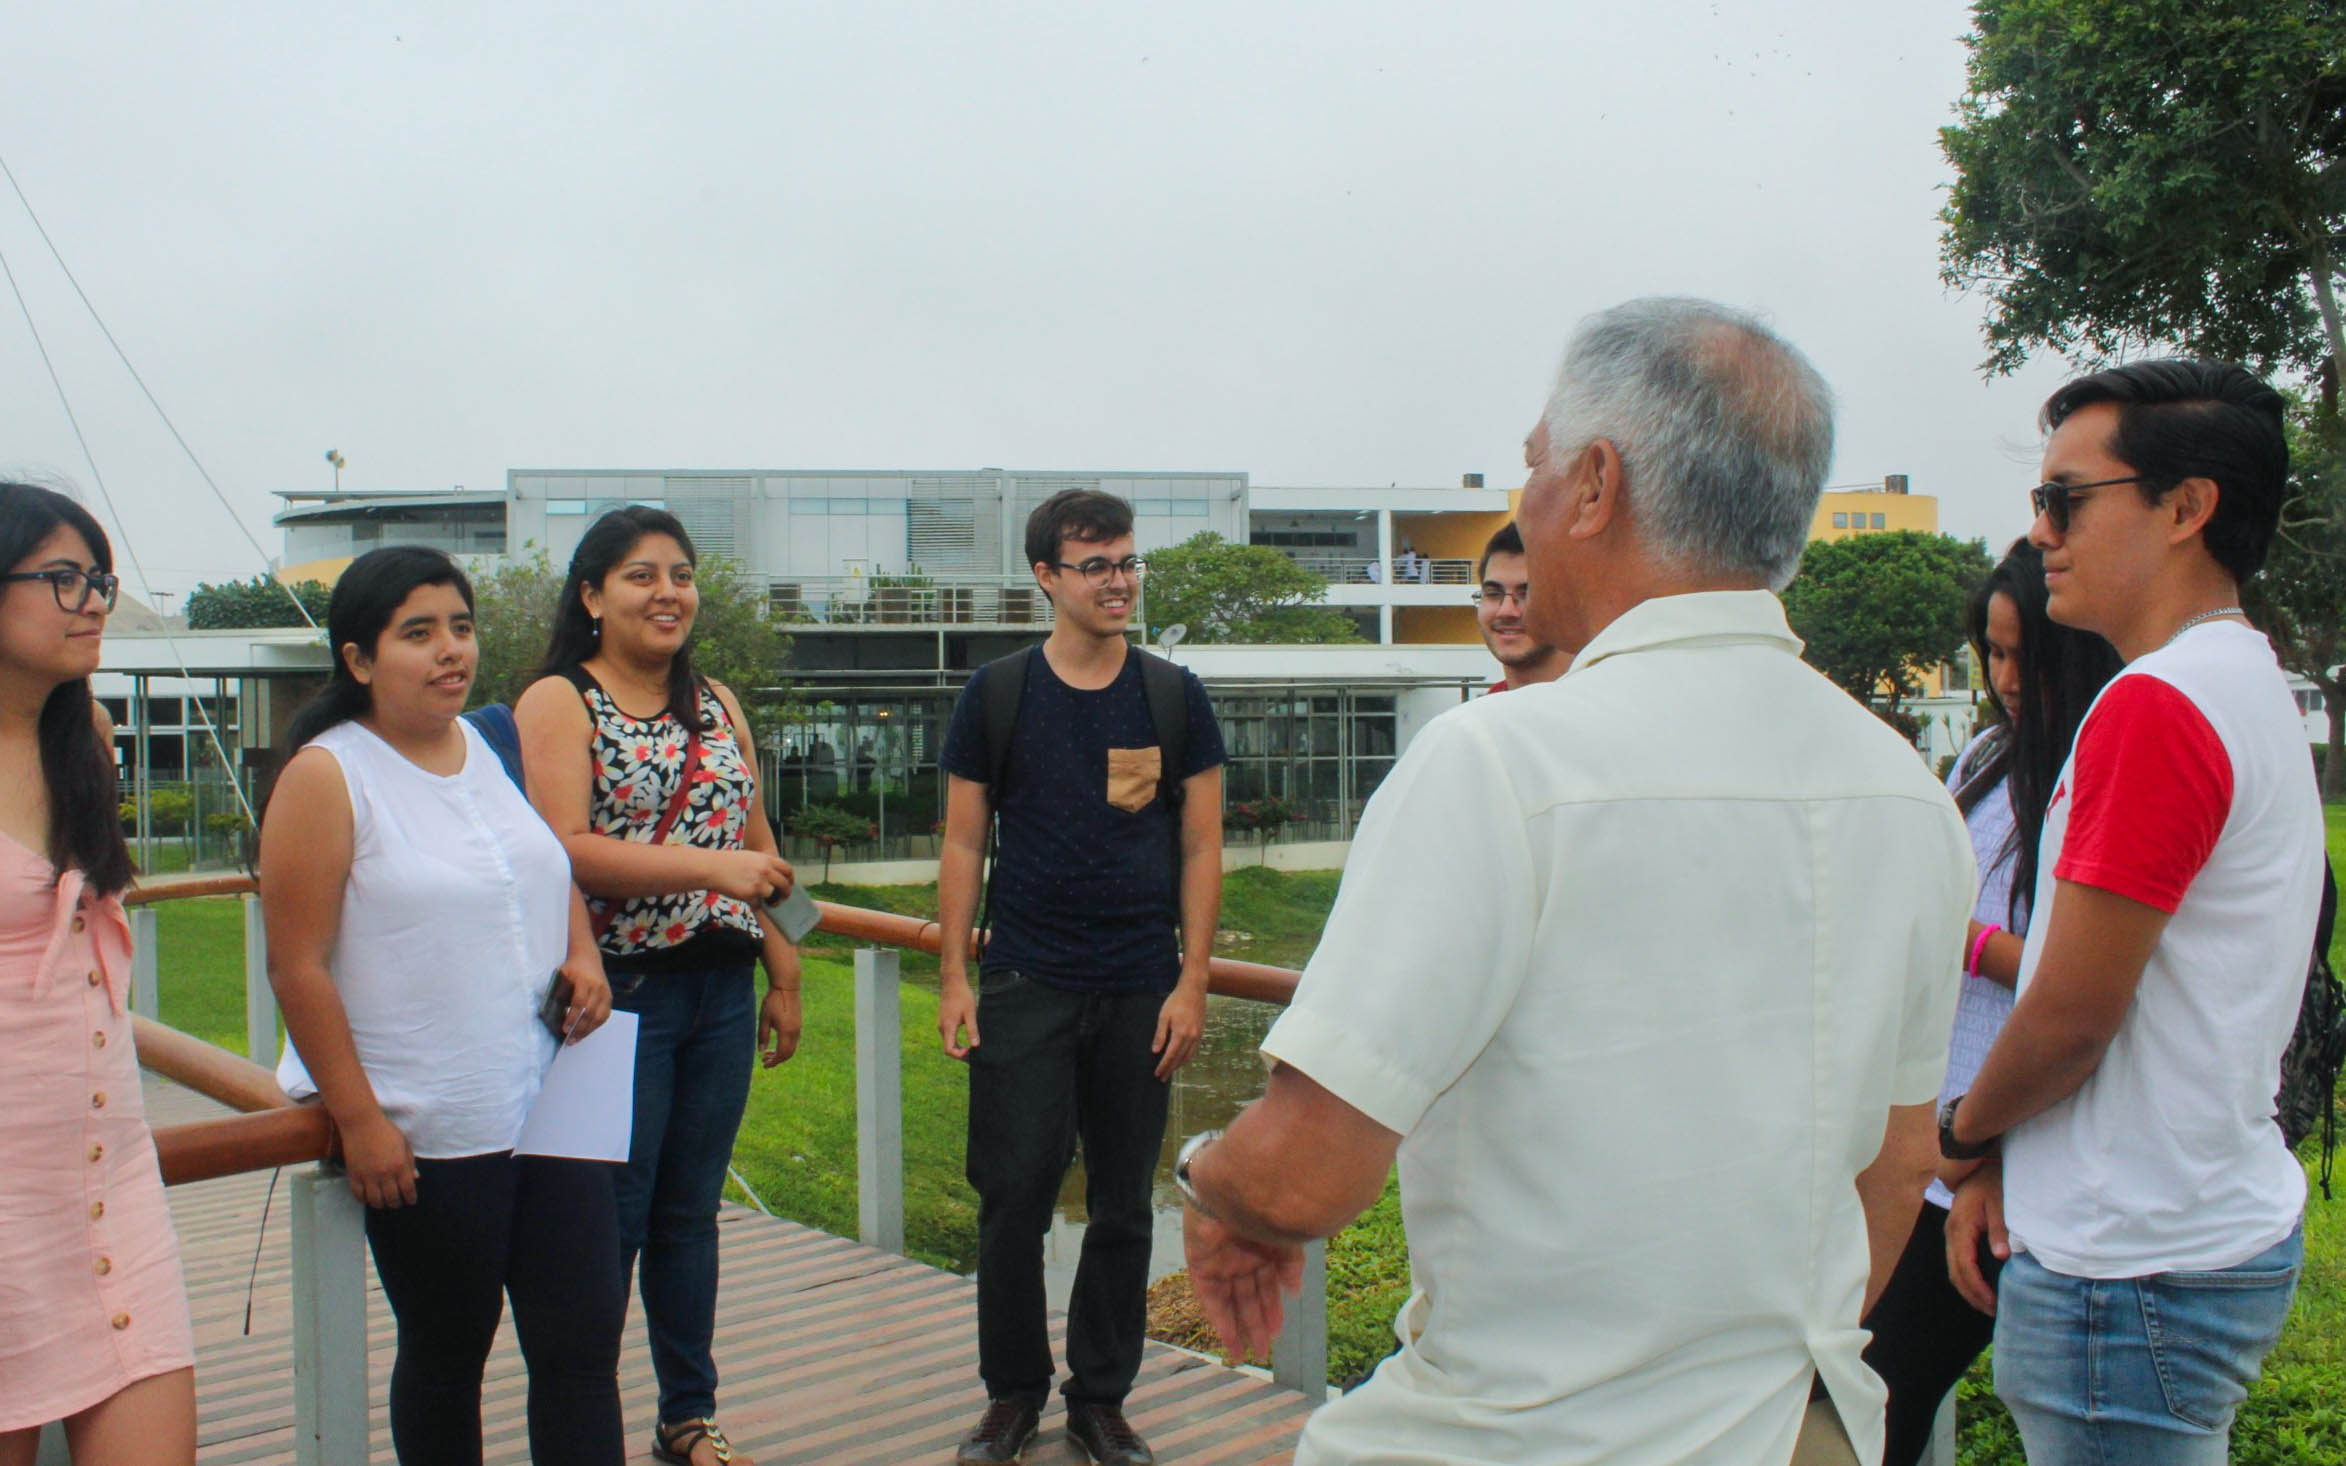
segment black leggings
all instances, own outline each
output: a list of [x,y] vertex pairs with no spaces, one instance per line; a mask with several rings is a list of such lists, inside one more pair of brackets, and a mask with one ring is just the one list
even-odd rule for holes
[[[1992,1340],[1994,1319],[1977,1311],[1956,1290],[1947,1273],[1945,1233],[1949,1212],[1926,1201],[1892,1276],[1863,1325],[1874,1333],[1862,1357],[1889,1387],[1883,1466],[1914,1466],[1926,1450],[1941,1401]],[[1992,1286],[2002,1265],[1982,1246],[1979,1260]]]
[[528,1430],[533,1462],[620,1466],[626,1454],[616,1373],[624,1309],[611,1167],[599,1163],[499,1153],[454,1159],[418,1159],[415,1205],[367,1211],[367,1236],[397,1327],[397,1351],[390,1384],[390,1426],[397,1458],[406,1466],[477,1466],[482,1460],[480,1395],[484,1369],[508,1292],[528,1376]]

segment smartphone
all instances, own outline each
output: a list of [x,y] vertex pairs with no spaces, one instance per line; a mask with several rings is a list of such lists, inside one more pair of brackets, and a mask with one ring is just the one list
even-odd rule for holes
[[764,909],[777,928],[794,945],[801,945],[804,939],[820,922],[821,914],[816,902],[807,892],[803,884],[794,882],[789,893],[766,903]]
[[557,973],[553,979],[539,1013],[540,1021],[558,1040],[566,1037],[568,1022],[568,1010],[571,1004],[573,990],[570,979]]

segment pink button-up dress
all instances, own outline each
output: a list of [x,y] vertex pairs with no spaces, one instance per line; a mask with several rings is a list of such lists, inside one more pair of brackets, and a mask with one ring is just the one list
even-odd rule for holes
[[128,923],[119,899],[88,896],[78,870],[57,876],[48,860],[0,834],[0,1433],[42,1424],[85,1410],[138,1380],[192,1365],[193,1344],[177,1246],[143,1104],[126,998],[130,952]]

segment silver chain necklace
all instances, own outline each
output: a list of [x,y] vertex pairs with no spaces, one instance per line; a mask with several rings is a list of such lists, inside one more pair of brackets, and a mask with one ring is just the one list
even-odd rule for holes
[[2162,647],[2172,646],[2185,632],[2202,623],[2220,618],[2236,616],[2245,617],[2245,610],[2236,604],[2210,610],[2191,617],[2181,624]]

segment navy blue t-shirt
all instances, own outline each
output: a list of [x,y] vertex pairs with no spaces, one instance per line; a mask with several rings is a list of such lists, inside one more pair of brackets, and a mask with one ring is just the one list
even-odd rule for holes
[[[1137,653],[1128,654],[1115,682],[1094,692],[1064,684],[1037,647],[1031,650],[999,807],[999,835],[987,915],[992,932],[981,970],[1014,970],[1054,986],[1090,991],[1169,992],[1179,977],[1178,898],[1174,883],[1176,818],[1157,790],[1160,758]],[[946,773],[984,784],[994,777],[983,714],[986,668],[978,669],[959,696],[939,762]],[[1205,690],[1196,675],[1183,670],[1188,729],[1178,781],[1226,762],[1224,745]]]

